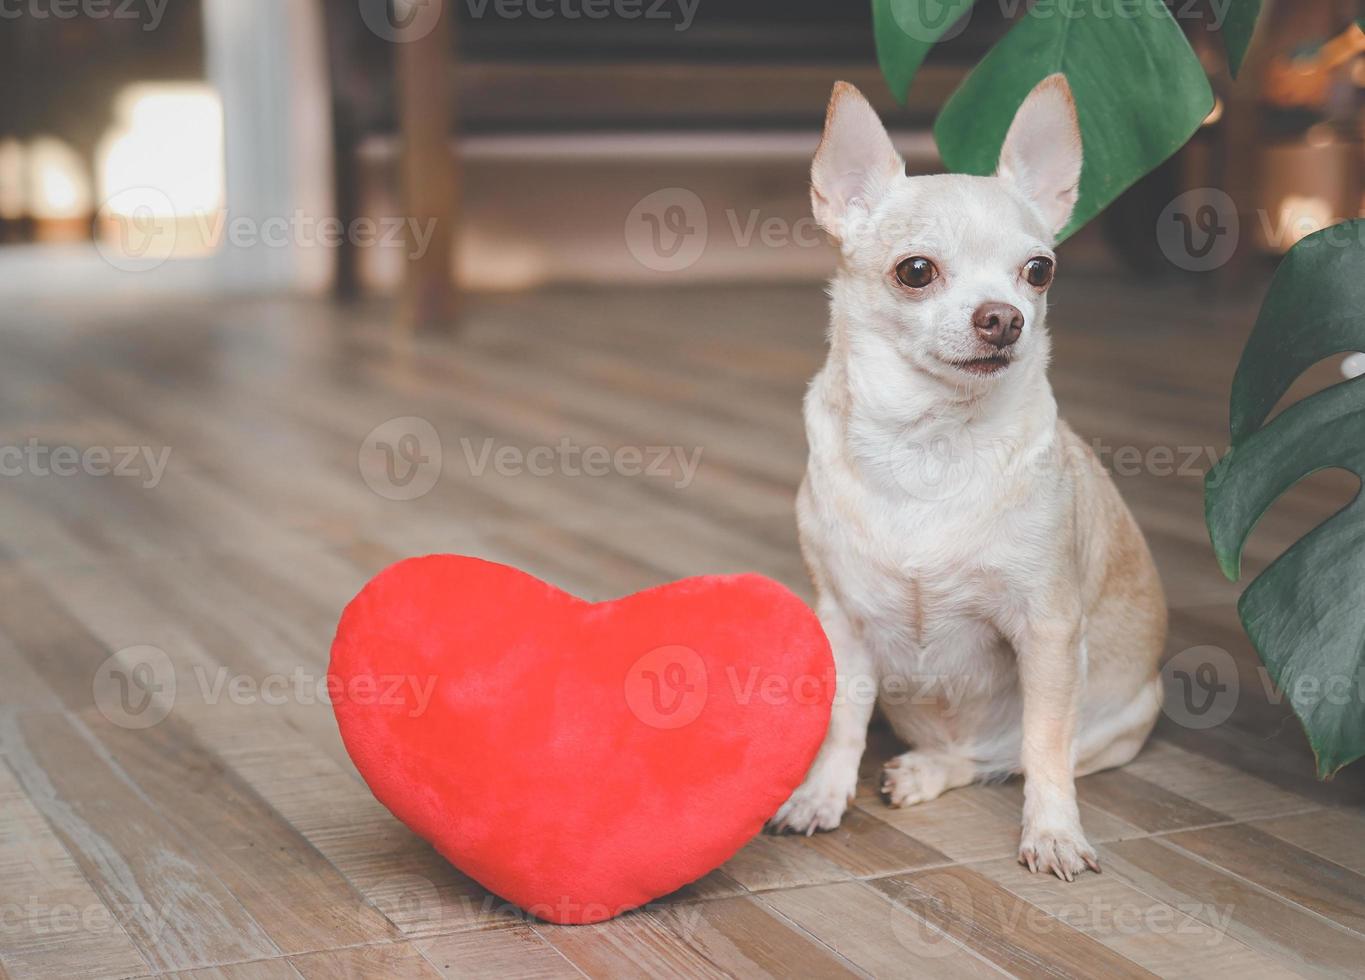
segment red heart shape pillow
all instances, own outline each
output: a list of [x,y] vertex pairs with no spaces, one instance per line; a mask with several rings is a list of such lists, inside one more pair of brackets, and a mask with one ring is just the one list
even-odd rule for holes
[[609,602],[591,604],[510,567],[467,557],[440,555],[402,561],[373,578],[343,612],[333,646],[329,682],[338,724],[348,752],[379,801],[464,873],[540,918],[564,924],[603,920],[675,890],[717,868],[755,835],[802,779],[827,729],[835,676],[828,643],[816,618],[801,600],[775,581],[755,575],[691,578]]

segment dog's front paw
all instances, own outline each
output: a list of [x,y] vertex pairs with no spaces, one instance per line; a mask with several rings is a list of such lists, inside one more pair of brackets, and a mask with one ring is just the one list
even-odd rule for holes
[[1018,860],[1033,872],[1051,873],[1070,883],[1088,867],[1097,873],[1101,870],[1096,853],[1088,843],[1079,827],[1067,828],[1046,828],[1026,826],[1021,841]]
[[795,833],[809,836],[817,831],[829,831],[837,828],[856,791],[857,772],[855,767],[848,771],[824,769],[811,772],[766,825],[770,833]]

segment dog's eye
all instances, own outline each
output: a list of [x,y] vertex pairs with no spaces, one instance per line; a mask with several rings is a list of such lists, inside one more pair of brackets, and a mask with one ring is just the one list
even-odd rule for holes
[[937,278],[938,272],[932,261],[923,257],[918,256],[908,258],[899,263],[896,269],[896,276],[899,282],[908,287],[918,289],[926,287]]
[[1052,282],[1055,270],[1055,265],[1052,259],[1045,257],[1036,257],[1028,261],[1023,269],[1024,277],[1029,284],[1037,288],[1045,288]]

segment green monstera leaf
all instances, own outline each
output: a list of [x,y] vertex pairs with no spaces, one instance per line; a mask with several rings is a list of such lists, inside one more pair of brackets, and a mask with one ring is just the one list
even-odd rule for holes
[[1223,0],[1226,5],[1220,30],[1226,51],[1231,74],[1236,78],[1245,60],[1262,7],[1262,0]]
[[[1337,353],[1365,350],[1365,220],[1339,224],[1304,239],[1290,251],[1277,272],[1236,372],[1231,395],[1231,450],[1205,478],[1206,520],[1216,555],[1226,576],[1239,579],[1242,548],[1253,527],[1272,503],[1304,477],[1324,468],[1340,468],[1365,477],[1365,378],[1344,382],[1294,404],[1266,425],[1268,415],[1300,374],[1314,363]],[[1323,778],[1365,754],[1365,518],[1365,501],[1361,495],[1286,551],[1243,592],[1238,608],[1243,625],[1270,675],[1304,725]]]
[[1032,7],[975,68],[944,107],[933,129],[943,160],[952,171],[984,175],[994,172],[1003,140],[1016,111],[1032,88],[1050,73],[1065,73],[1076,100],[1085,155],[1078,205],[1062,240],[1086,223],[1137,180],[1176,152],[1192,135],[1213,108],[1214,97],[1203,68],[1169,11],[1159,0],[1054,0]]
[[[1076,213],[1060,237],[1064,239],[1095,216],[1119,194],[1182,147],[1214,106],[1214,97],[1201,64],[1163,0],[1038,0],[982,61],[944,107],[934,128],[940,151],[950,170],[980,174],[992,173],[1012,115],[1032,86],[1050,73],[1065,72],[1076,98],[1085,142],[1086,162]],[[878,61],[892,93],[903,103],[929,48],[965,27],[976,0],[871,0]],[[1234,77],[1241,70],[1264,0],[1224,0],[1213,6]]]
[[929,50],[933,45],[966,24],[964,19],[977,0],[872,0],[873,23],[878,61],[889,87],[898,101],[904,102],[913,79]]

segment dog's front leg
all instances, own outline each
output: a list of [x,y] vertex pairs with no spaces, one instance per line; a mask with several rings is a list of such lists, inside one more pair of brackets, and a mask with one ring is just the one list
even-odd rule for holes
[[1016,644],[1023,701],[1021,761],[1025,779],[1022,833],[1018,859],[1032,871],[1050,872],[1069,882],[1087,867],[1099,872],[1098,858],[1086,840],[1081,828],[1075,790],[1073,746],[1083,684],[1082,622],[1079,609],[1054,610],[1026,625]]
[[804,780],[768,823],[769,831],[811,834],[818,830],[832,830],[838,827],[856,792],[859,765],[865,747],[868,727],[876,701],[877,681],[874,663],[843,614],[831,600],[826,599],[819,604],[820,617],[832,647],[836,664],[836,692],[827,733],[818,754]]

